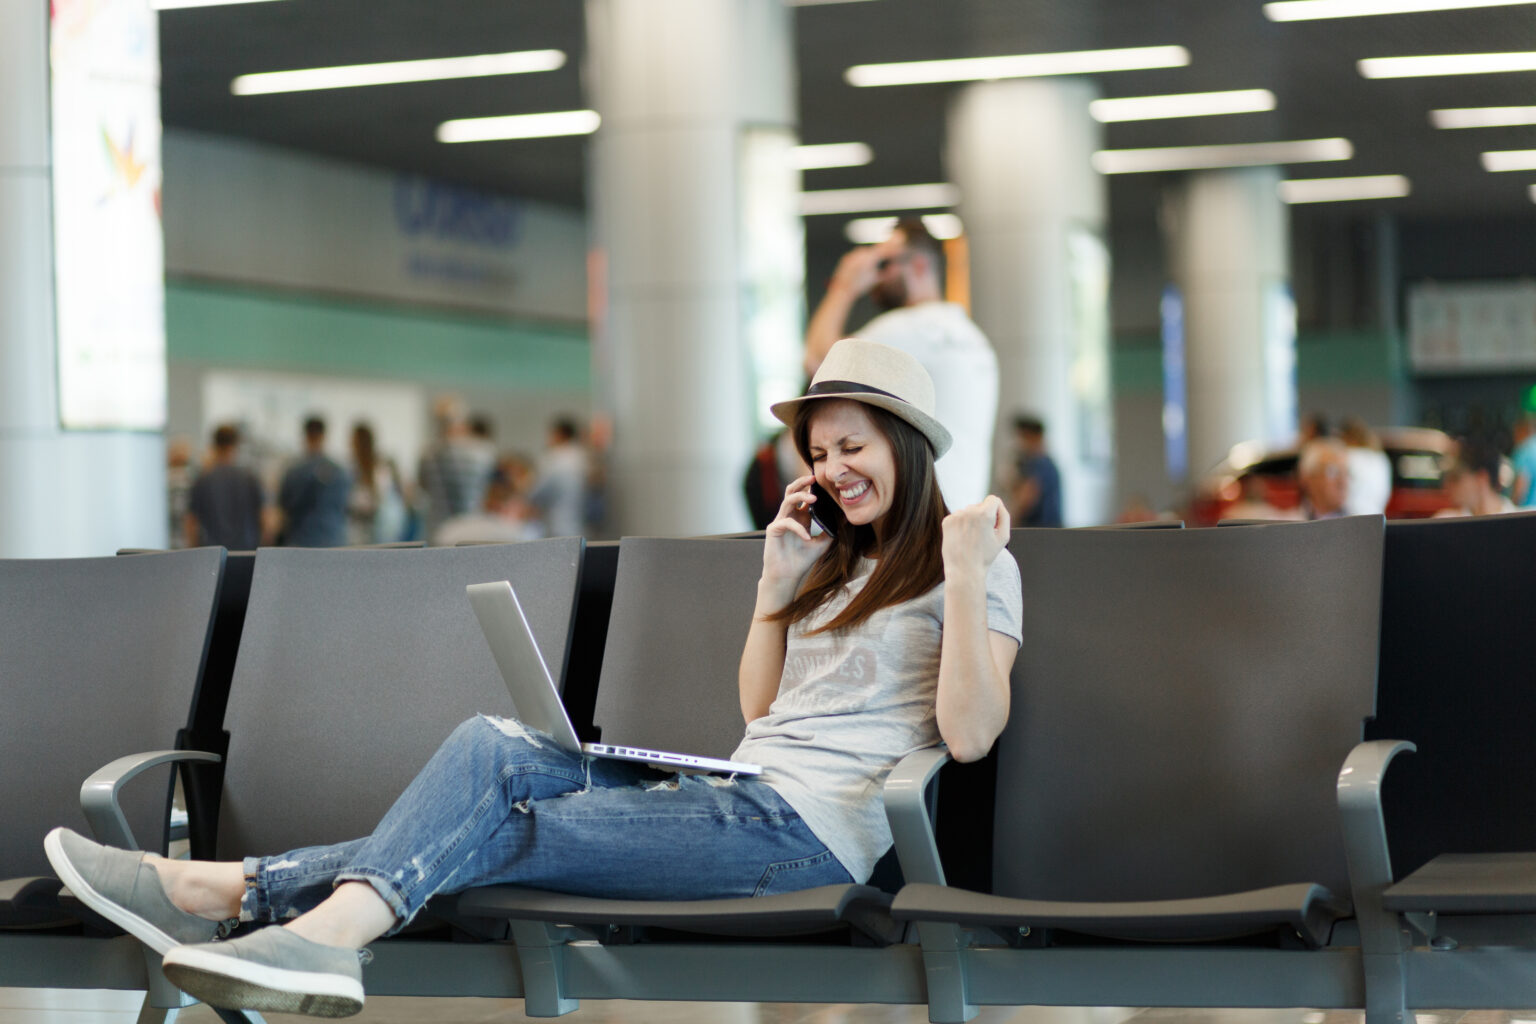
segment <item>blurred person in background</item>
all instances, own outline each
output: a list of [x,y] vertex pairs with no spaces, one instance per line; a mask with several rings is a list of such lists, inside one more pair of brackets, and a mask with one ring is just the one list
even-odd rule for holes
[[355,545],[398,542],[403,538],[407,523],[406,507],[397,469],[392,460],[378,453],[373,430],[367,423],[359,421],[352,427],[351,446],[353,463],[352,482],[347,504],[348,522],[348,543]]
[[547,534],[551,537],[583,536],[588,505],[588,488],[591,469],[588,453],[580,440],[579,426],[570,416],[560,416],[551,422],[548,430],[546,451],[539,463],[536,483],[528,499],[542,511]]
[[463,402],[455,396],[444,396],[435,401],[433,414],[438,439],[420,459],[417,476],[419,505],[425,517],[425,536],[432,537],[442,522],[452,516],[479,512],[496,464],[495,449],[489,441],[475,436],[471,431]]
[[481,412],[477,412],[470,415],[468,419],[469,432],[473,437],[494,447],[494,422],[488,414]]
[[303,422],[304,453],[284,474],[279,491],[278,504],[283,516],[283,544],[304,547],[336,547],[346,544],[348,498],[351,486],[350,476],[342,466],[325,454],[326,423],[320,416],[311,416]]
[[230,550],[245,551],[254,550],[263,540],[263,511],[265,500],[262,487],[254,472],[236,462],[240,440],[238,429],[231,424],[221,424],[213,432],[209,464],[192,485],[183,526],[187,546],[222,546]]
[[1301,449],[1298,466],[1298,477],[1302,498],[1302,509],[1304,517],[1309,520],[1329,519],[1345,515],[1350,485],[1349,462],[1346,446],[1336,439],[1323,437],[1307,442]]
[[1392,470],[1390,458],[1385,454],[1377,437],[1358,417],[1344,419],[1339,436],[1345,447],[1349,466],[1349,489],[1344,512],[1349,515],[1384,513],[1391,496],[1392,486]]
[[937,464],[942,495],[952,509],[980,502],[989,494],[992,472],[992,446],[999,391],[998,365],[992,345],[959,304],[942,301],[942,248],[918,218],[902,219],[885,242],[853,249],[842,258],[806,331],[806,374],[812,377],[834,343],[847,335],[847,321],[856,302],[866,294],[883,311],[853,335],[901,350],[915,356],[931,376],[936,390],[936,414],[952,431],[954,446]]
[[1015,455],[1013,481],[1010,488],[1010,514],[1015,524],[1022,527],[1059,527],[1063,525],[1060,475],[1057,466],[1046,450],[1045,427],[1040,418],[1021,414],[1013,420]]
[[483,507],[479,512],[449,518],[439,528],[431,542],[437,546],[454,546],[466,543],[511,543],[537,539],[545,534],[536,510],[522,495],[516,479],[507,475],[508,459],[504,461],[487,489]]
[[1445,469],[1442,476],[1443,487],[1455,505],[1437,512],[1435,517],[1472,516],[1498,514],[1519,511],[1518,507],[1503,494],[1499,486],[1501,459],[1499,451],[1492,445],[1476,438],[1460,442],[1456,456]]
[[1515,427],[1515,445],[1510,459],[1514,472],[1514,483],[1511,494],[1514,504],[1521,507],[1536,507],[1536,387],[1525,396],[1521,418]]
[[755,529],[762,530],[777,517],[785,489],[792,480],[805,475],[810,471],[799,455],[790,431],[780,430],[758,447],[743,479],[743,491]]

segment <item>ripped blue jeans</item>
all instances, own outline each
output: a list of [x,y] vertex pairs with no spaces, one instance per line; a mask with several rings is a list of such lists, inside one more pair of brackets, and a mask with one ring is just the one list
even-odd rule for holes
[[315,907],[342,881],[366,881],[386,900],[396,915],[395,932],[406,925],[432,896],[492,884],[516,884],[580,895],[637,899],[701,899],[763,895],[852,881],[844,867],[772,788],[757,780],[667,774],[641,765],[572,754],[514,720],[480,716],[460,724],[367,838],[245,860],[241,920],[264,922],[283,921]]

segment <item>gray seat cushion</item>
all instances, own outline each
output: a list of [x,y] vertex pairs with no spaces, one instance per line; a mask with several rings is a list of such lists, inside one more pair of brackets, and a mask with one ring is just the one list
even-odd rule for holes
[[1536,912],[1536,852],[1503,852],[1476,854],[1441,854],[1385,891],[1382,902],[1385,909],[1396,912],[1433,912],[1443,914],[1519,914]]
[[467,891],[460,896],[456,909],[460,915],[590,926],[651,927],[721,936],[764,938],[819,933],[845,924],[882,943],[896,941],[901,933],[890,917],[891,896],[872,887],[860,885],[834,885],[769,896],[751,898],[681,901],[614,900],[583,897],[514,886],[492,886]]
[[897,921],[943,921],[970,927],[986,927],[1010,931],[1022,928],[1055,928],[1088,935],[1120,939],[1199,942],[1231,939],[1288,928],[1312,948],[1326,944],[1334,923],[1350,914],[1350,904],[1318,885],[1302,883],[1209,897],[1133,902],[1075,902],[1005,898],[928,884],[908,885],[898,894],[892,912]]

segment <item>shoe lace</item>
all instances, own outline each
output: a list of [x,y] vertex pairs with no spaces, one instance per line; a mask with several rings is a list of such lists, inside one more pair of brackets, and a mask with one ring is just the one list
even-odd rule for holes
[[239,926],[239,918],[230,918],[218,922],[214,940],[224,940]]
[[357,951],[360,965],[366,966],[374,960],[374,954],[368,949],[364,948]]

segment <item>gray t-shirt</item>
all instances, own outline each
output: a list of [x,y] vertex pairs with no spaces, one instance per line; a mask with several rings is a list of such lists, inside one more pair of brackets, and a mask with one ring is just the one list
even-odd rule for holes
[[[854,630],[805,635],[837,614],[864,587],[876,563],[865,559],[855,580],[809,617],[790,626],[780,690],[767,715],[752,722],[731,759],[758,763],[765,769],[761,778],[787,801],[856,881],[864,881],[892,841],[883,805],[883,786],[891,769],[908,753],[941,744],[935,713],[944,601],[942,583],[922,596],[881,610]],[[1022,640],[1022,594],[1018,565],[1005,548],[996,558],[987,576],[987,628]]]

